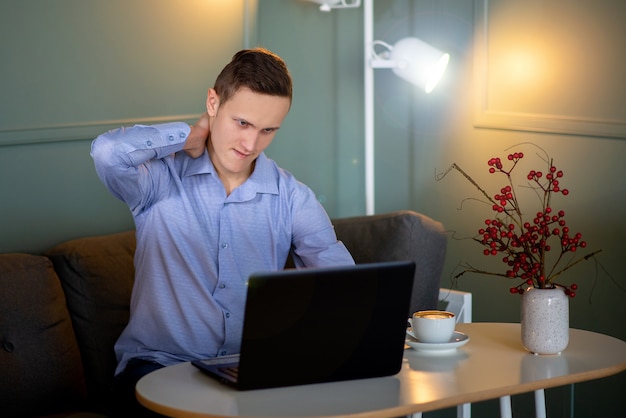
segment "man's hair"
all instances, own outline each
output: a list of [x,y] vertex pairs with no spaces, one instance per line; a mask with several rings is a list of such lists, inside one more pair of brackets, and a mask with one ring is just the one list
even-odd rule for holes
[[247,87],[254,92],[273,96],[288,97],[291,102],[292,96],[292,80],[286,65],[282,58],[267,49],[259,48],[242,50],[236,53],[229,64],[227,64],[218,76],[215,82],[214,88],[220,98],[222,104],[226,102],[241,88]]

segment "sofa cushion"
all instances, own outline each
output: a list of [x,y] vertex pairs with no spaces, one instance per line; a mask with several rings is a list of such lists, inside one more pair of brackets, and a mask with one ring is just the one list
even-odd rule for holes
[[66,410],[81,408],[86,396],[85,384],[79,350],[59,279],[53,269],[50,260],[41,256],[22,254],[0,254],[0,402],[2,415],[14,417],[23,416],[34,416]]
[[97,405],[106,407],[112,388],[114,372],[117,363],[113,349],[115,342],[128,322],[131,290],[134,282],[134,269],[133,260],[135,248],[135,238],[134,231],[72,240],[59,245],[45,253],[52,261],[63,286],[82,356],[89,395]]
[[332,219],[338,239],[342,241],[351,253],[356,263],[363,263],[410,260],[416,262],[416,270],[411,302],[411,312],[428,309],[435,309],[438,304],[440,282],[446,250],[447,238],[442,224],[425,215],[413,211],[406,210],[374,215]]

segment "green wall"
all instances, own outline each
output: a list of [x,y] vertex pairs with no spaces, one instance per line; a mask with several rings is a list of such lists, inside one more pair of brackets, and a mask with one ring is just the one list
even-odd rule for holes
[[362,52],[359,48],[362,30],[360,13],[346,13],[339,21],[335,14],[319,14],[316,4],[299,1],[261,1],[258,13],[257,43],[277,52],[286,60],[294,81],[294,96],[292,108],[277,137],[268,150],[268,155],[311,187],[331,215],[336,217],[363,214],[364,208],[363,148],[362,144],[363,124]]
[[[312,187],[332,217],[364,214],[363,120],[363,8],[320,13],[315,4],[301,0],[90,0],[3,0],[0,5],[0,252],[39,252],[67,239],[130,229],[133,223],[125,206],[110,196],[95,176],[89,153],[91,138],[112,127],[137,123],[156,123],[180,119],[190,121],[203,110],[204,93],[233,52],[245,46],[260,44],[284,56],[294,77],[295,95],[292,110],[267,154]],[[486,160],[519,143],[532,142],[547,150],[564,170],[571,193],[563,203],[572,227],[582,232],[592,248],[603,248],[599,259],[618,284],[601,271],[596,282],[593,262],[571,270],[570,281],[579,283],[579,295],[571,301],[571,326],[610,334],[626,341],[626,280],[621,272],[624,249],[626,197],[623,179],[626,175],[626,140],[597,136],[476,127],[475,45],[474,6],[479,0],[383,0],[375,2],[375,37],[391,43],[411,34],[451,53],[452,61],[443,81],[430,96],[416,91],[387,71],[376,71],[376,213],[411,208],[441,221],[451,233],[442,285],[449,286],[460,262],[484,263],[481,250],[468,241],[453,238],[471,236],[488,214],[481,205],[467,203],[459,210],[463,199],[478,196],[461,176],[449,176],[437,183],[434,175],[456,162],[487,186],[493,186],[485,172]],[[509,282],[496,278],[466,275],[455,286],[474,294],[474,321],[519,321],[519,299],[508,294]],[[622,395],[626,374],[574,386],[576,417],[616,416],[626,409],[626,399]],[[622,78],[594,77],[592,82],[605,93],[602,109],[625,109]],[[563,416],[569,411],[570,388],[548,391],[552,416]],[[583,105],[587,98],[570,89],[559,92],[573,109]],[[475,416],[497,416],[497,401],[474,405]],[[514,397],[515,416],[528,416],[528,397]],[[603,0],[603,7],[615,7],[614,16],[624,16],[626,4],[615,0]],[[626,62],[620,36],[616,36],[613,52]],[[551,100],[538,94],[537,104]],[[453,416],[451,411],[442,411],[435,416]]]
[[207,91],[226,61],[246,43],[245,35],[254,25],[249,23],[254,3],[242,1],[187,0],[183,2],[172,0],[77,0],[31,1],[8,0],[0,2],[0,185],[0,252],[18,251],[38,252],[71,238],[129,229],[133,227],[132,220],[126,207],[111,197],[96,177],[89,154],[90,141],[97,135],[111,128],[138,123],[161,123],[176,120],[193,121],[203,111]]

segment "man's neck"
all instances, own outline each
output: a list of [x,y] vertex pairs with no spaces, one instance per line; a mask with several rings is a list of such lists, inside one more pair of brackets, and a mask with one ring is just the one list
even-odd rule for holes
[[249,171],[245,174],[235,174],[229,175],[222,173],[216,168],[215,169],[224,187],[227,196],[231,194],[234,190],[245,182],[252,174],[254,170],[256,164],[256,160],[249,166]]

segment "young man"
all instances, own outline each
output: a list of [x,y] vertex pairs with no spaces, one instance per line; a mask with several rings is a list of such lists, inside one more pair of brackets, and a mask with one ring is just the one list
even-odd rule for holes
[[116,374],[132,393],[136,381],[144,374],[159,367],[189,360],[237,353],[240,347],[247,278],[253,272],[283,269],[291,249],[297,267],[306,267],[354,264],[353,259],[343,244],[337,240],[332,224],[312,191],[266,157],[263,151],[269,146],[290,109],[292,93],[291,77],[283,60],[269,51],[259,48],[238,52],[220,74],[207,96],[205,113],[193,127],[179,123],[116,129],[94,139],[91,152],[98,175],[113,195],[127,203],[135,220],[137,241],[135,260],[136,275],[131,302],[130,320],[115,346],[118,363]]

